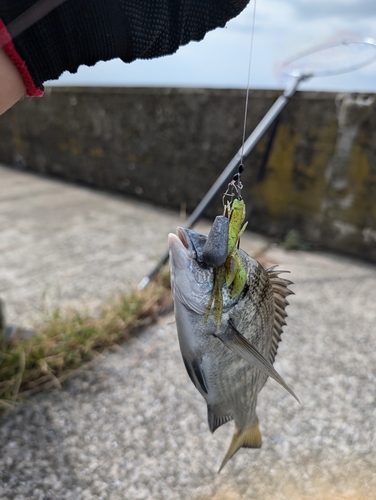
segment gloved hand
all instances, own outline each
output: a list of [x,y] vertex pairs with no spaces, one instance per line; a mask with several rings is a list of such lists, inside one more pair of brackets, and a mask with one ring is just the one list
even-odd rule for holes
[[[57,78],[66,70],[74,74],[81,64],[91,66],[100,60],[104,61],[119,57],[125,62],[130,62],[136,59],[148,59],[174,53],[178,48],[192,40],[198,41],[204,38],[205,33],[217,27],[223,27],[227,21],[240,13],[250,0],[67,0],[12,40],[8,39],[3,48],[18,69],[24,81],[29,96],[42,95],[44,81]],[[5,27],[38,0],[0,0],[0,28]]]

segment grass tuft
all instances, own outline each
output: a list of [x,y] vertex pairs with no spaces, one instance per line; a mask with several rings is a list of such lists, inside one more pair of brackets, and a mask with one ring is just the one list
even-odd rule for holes
[[35,335],[29,338],[0,339],[0,409],[12,409],[16,403],[37,392],[54,386],[60,388],[62,383],[79,370],[86,368],[101,358],[105,352],[116,348],[118,343],[128,339],[143,327],[155,321],[160,311],[171,303],[171,296],[166,278],[162,275],[157,281],[145,289],[124,295],[104,306],[96,317],[70,309],[66,310],[57,309],[50,313],[37,328]]

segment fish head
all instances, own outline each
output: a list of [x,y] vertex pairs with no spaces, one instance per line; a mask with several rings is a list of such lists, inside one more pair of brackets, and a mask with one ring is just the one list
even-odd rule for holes
[[207,240],[207,236],[194,230],[178,227],[175,235],[170,233],[168,237],[169,247],[172,291],[175,303],[178,301],[188,309],[200,315],[205,314],[206,309],[213,287],[213,269],[205,265],[203,261],[203,249]]

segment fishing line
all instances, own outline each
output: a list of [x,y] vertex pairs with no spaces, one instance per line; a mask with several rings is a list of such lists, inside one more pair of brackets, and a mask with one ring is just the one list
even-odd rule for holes
[[234,198],[241,199],[241,191],[243,187],[241,180],[241,175],[244,170],[244,166],[243,162],[246,131],[246,124],[248,112],[249,96],[250,82],[250,78],[252,63],[253,45],[255,25],[256,12],[257,0],[254,0],[253,9],[251,31],[251,36],[248,63],[246,93],[244,115],[243,125],[242,142],[240,158],[240,162],[238,167],[238,171],[233,177],[232,181],[227,186],[227,188],[222,198],[222,202],[224,209],[224,214],[228,208],[228,202],[230,205]]
[[243,165],[244,149],[246,130],[246,121],[248,112],[249,92],[250,82],[250,78],[252,59],[253,48],[254,32],[255,24],[256,8],[257,0],[254,0],[253,16],[252,20],[251,37],[249,57],[248,66],[247,84],[246,93],[246,97],[244,117],[242,144],[240,164]]
[[[224,186],[228,184],[228,180],[235,172],[244,167],[240,160],[241,156],[246,157],[250,154],[263,136],[293,97],[301,83],[314,77],[325,76],[350,72],[366,66],[376,61],[376,40],[370,38],[354,37],[349,38],[343,37],[341,39],[332,41],[318,46],[299,54],[285,62],[282,67],[284,75],[292,76],[292,80],[257,125],[244,143],[244,151],[240,148],[221,173],[187,220],[186,227],[191,229],[202,216]],[[141,280],[138,286],[141,289],[148,285],[153,277],[156,276],[161,267],[168,261],[169,255],[167,251],[152,271]],[[329,56],[332,50],[336,50],[336,57]],[[320,55],[320,63],[318,66],[316,58]],[[224,202],[228,194],[227,190],[223,197]],[[236,194],[231,195],[229,202],[231,202]],[[343,55],[338,54],[338,50]],[[237,181],[233,178],[233,183]]]

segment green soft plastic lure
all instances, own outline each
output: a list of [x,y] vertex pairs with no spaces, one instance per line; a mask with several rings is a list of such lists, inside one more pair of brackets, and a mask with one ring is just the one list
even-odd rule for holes
[[246,283],[246,271],[241,258],[238,248],[239,240],[247,225],[244,221],[246,212],[245,204],[242,199],[235,199],[228,210],[230,221],[229,225],[228,248],[228,256],[225,263],[226,277],[226,283],[229,289],[231,298],[234,299],[239,296]]
[[225,284],[227,286],[231,298],[236,299],[243,290],[246,283],[246,270],[242,261],[238,248],[239,244],[239,240],[247,225],[244,221],[246,212],[244,200],[236,198],[225,207],[225,214],[229,219],[228,246],[228,252],[226,261],[223,265],[213,270],[213,290],[207,306],[206,319],[208,318],[213,304],[213,315],[217,325],[220,325],[223,311],[223,294],[222,289]]

